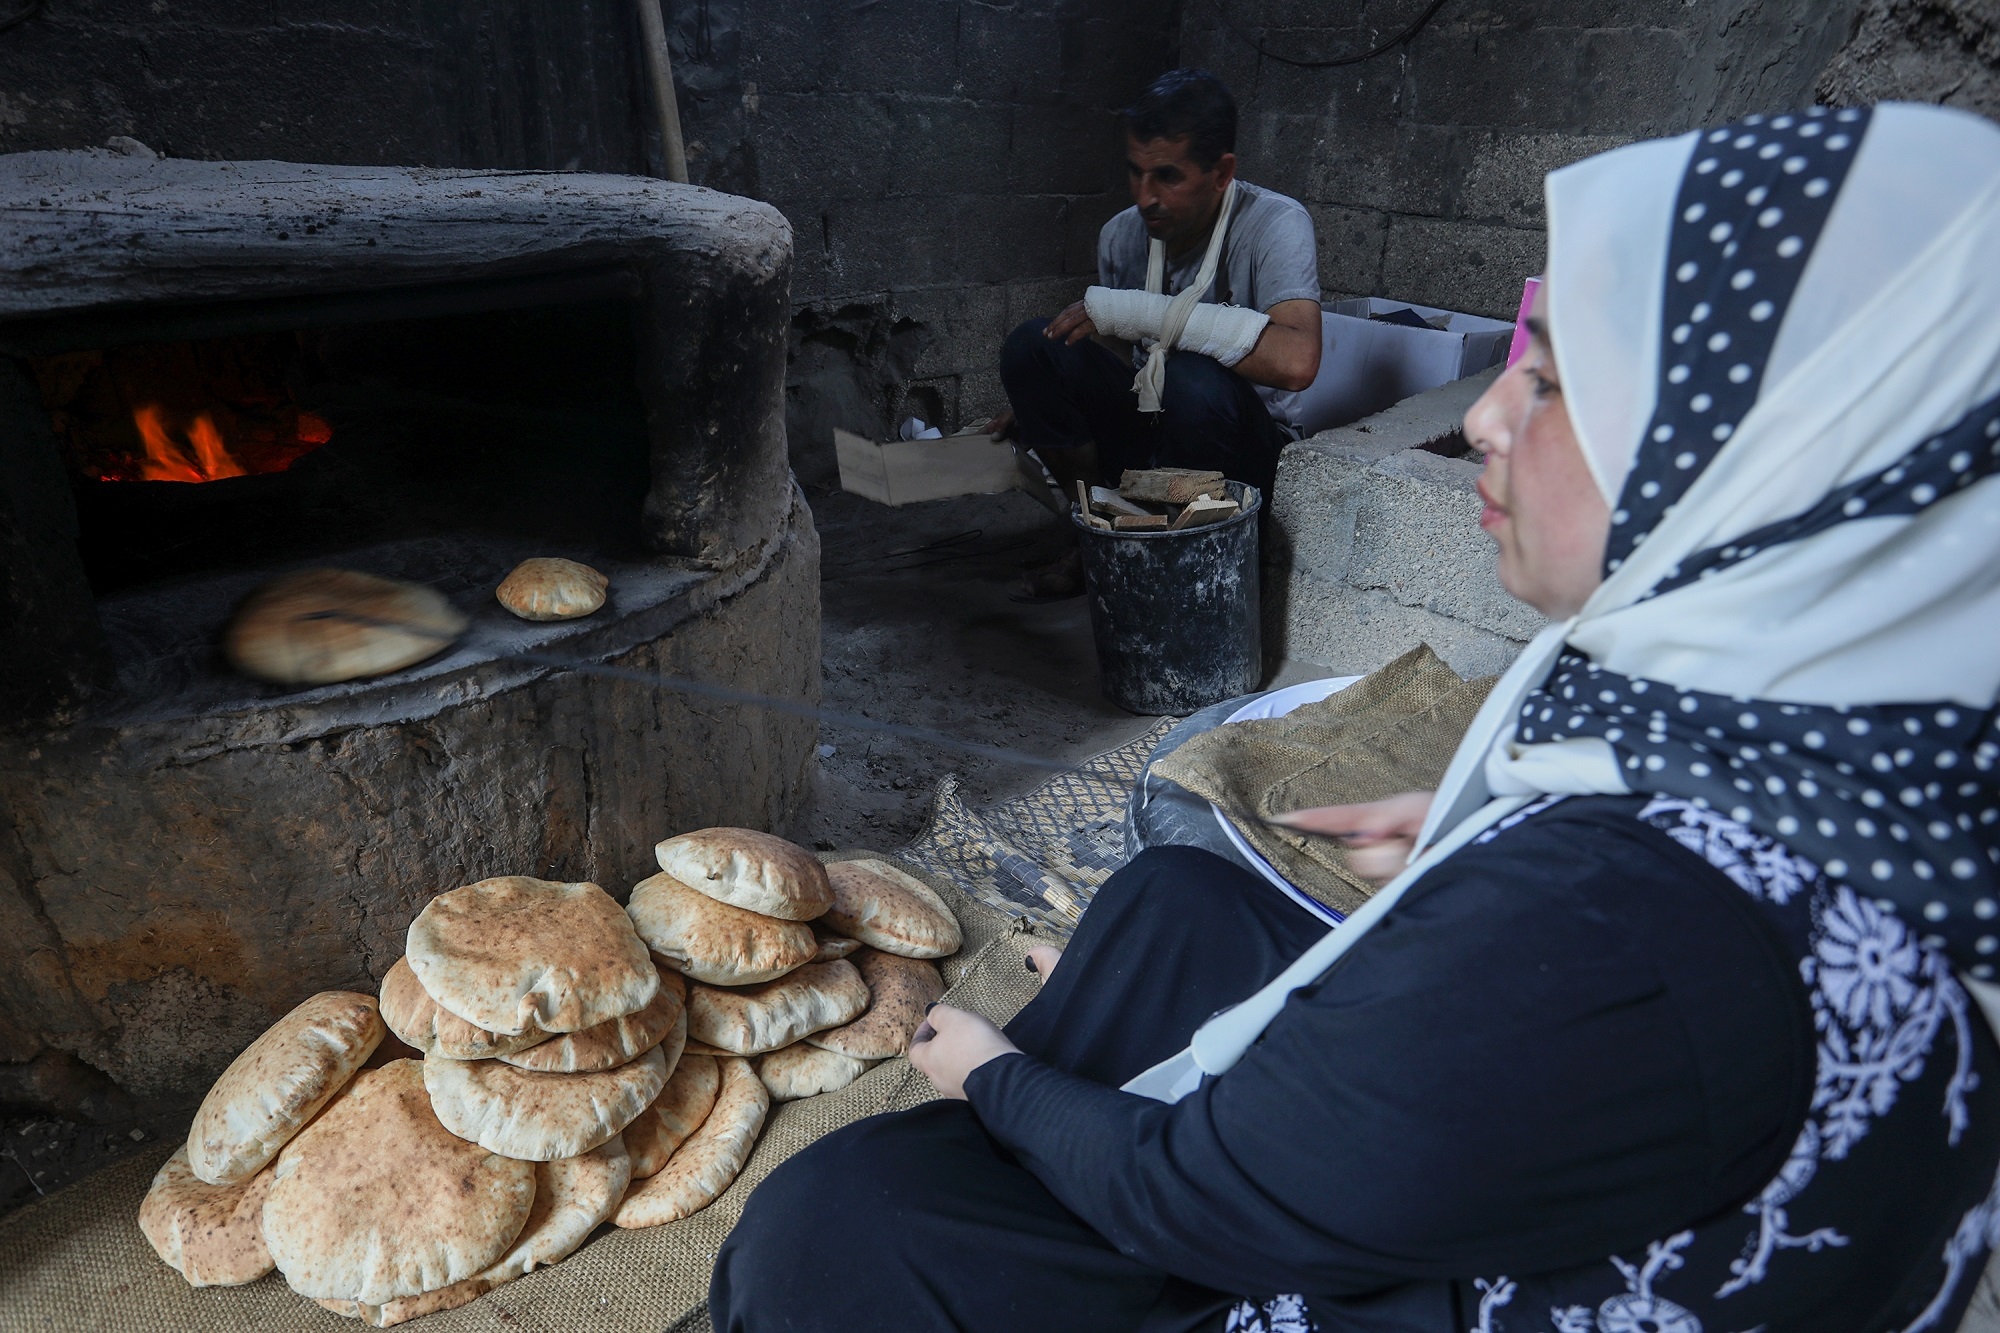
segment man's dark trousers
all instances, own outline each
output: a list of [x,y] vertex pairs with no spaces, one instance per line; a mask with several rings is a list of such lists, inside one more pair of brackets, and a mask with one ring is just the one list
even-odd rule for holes
[[1168,466],[1219,470],[1228,478],[1257,486],[1269,504],[1279,453],[1291,437],[1269,415],[1251,382],[1209,357],[1177,351],[1168,356],[1161,413],[1141,413],[1133,390],[1134,368],[1088,337],[1072,345],[1043,336],[1047,319],[1024,322],[1008,336],[1001,356],[1001,377],[1014,414],[1023,447],[1039,451],[1071,449],[1095,441],[1102,469],[1114,483],[1123,469]]

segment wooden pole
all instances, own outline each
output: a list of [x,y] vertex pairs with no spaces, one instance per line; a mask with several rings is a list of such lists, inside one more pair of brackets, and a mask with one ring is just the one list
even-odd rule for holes
[[659,0],[637,0],[643,38],[644,55],[664,148],[666,177],[674,182],[687,183],[689,178],[670,60],[668,40]]

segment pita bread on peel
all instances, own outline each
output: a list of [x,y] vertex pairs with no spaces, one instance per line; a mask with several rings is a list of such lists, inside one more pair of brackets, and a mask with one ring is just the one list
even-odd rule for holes
[[534,1165],[492,1154],[449,1133],[433,1114],[419,1062],[401,1061],[364,1073],[280,1154],[263,1213],[263,1236],[291,1288],[307,1297],[352,1300],[374,1305],[431,1291],[477,1275],[503,1257],[520,1236],[534,1201]]
[[705,895],[746,910],[789,921],[808,921],[822,914],[833,900],[825,869],[809,851],[774,835],[742,828],[712,828],[679,835],[656,844],[656,858],[663,871]]
[[846,1024],[864,1013],[869,1003],[868,987],[851,961],[807,964],[777,980],[739,989],[724,989],[696,984],[690,987],[688,1009],[690,1037],[738,1055],[756,1055],[788,1045],[811,1033]]
[[590,1073],[616,1068],[657,1047],[662,1048],[670,1072],[686,1039],[685,982],[676,974],[662,973],[660,989],[653,1002],[641,1011],[572,1033],[561,1034],[521,1051],[499,1056],[504,1063],[533,1072],[560,1073]]
[[283,575],[257,588],[240,606],[224,634],[223,647],[231,664],[246,674],[285,684],[325,684],[388,673],[435,656],[463,634],[468,622],[442,594],[427,586],[347,570],[320,568]]
[[846,1026],[813,1033],[802,1040],[811,1046],[865,1060],[879,1060],[904,1054],[929,1005],[941,999],[946,987],[935,965],[927,960],[906,958],[869,948],[850,958],[868,985],[871,999],[867,1011]]
[[196,1287],[238,1285],[250,1282],[273,1270],[274,1263],[261,1233],[261,1213],[273,1176],[267,1169],[238,1185],[216,1186],[204,1183],[193,1174],[184,1145],[159,1169],[137,1214],[140,1228],[161,1259]]
[[699,1130],[680,1146],[662,1170],[630,1190],[612,1219],[621,1229],[653,1226],[685,1218],[720,1196],[737,1177],[750,1154],[769,1108],[769,1095],[746,1059],[728,1058],[720,1059],[721,1084],[716,1103]]
[[802,1042],[757,1057],[754,1063],[757,1074],[774,1102],[791,1101],[835,1091],[848,1086],[876,1064],[875,1060],[858,1058],[807,1045]]
[[323,1306],[376,1327],[392,1327],[424,1315],[461,1306],[517,1277],[560,1261],[576,1250],[600,1224],[608,1220],[623,1197],[631,1178],[631,1163],[621,1138],[614,1138],[586,1155],[535,1164],[536,1197],[521,1235],[500,1261],[472,1278],[429,1292],[372,1306],[352,1301],[320,1301]]
[[462,1060],[492,1058],[515,1053],[550,1039],[538,1026],[520,1034],[506,1035],[486,1031],[443,1008],[424,990],[406,957],[399,958],[382,980],[379,995],[381,1018],[396,1037],[425,1056]]
[[928,885],[885,861],[872,859],[834,863],[826,868],[834,899],[820,923],[822,927],[888,952],[915,958],[938,958],[954,953],[962,946],[962,931],[946,902]]
[[626,1064],[610,1070],[580,1074],[538,1073],[517,1069],[498,1061],[424,1061],[423,1079],[438,1120],[452,1133],[505,1156],[533,1162],[583,1155],[618,1134],[658,1097],[668,1078],[664,1053],[657,1047]]
[[431,900],[407,929],[407,960],[423,987],[443,1008],[488,1031],[512,1035],[538,1028],[551,1033],[572,1032],[636,1012],[652,1002],[660,985],[658,973],[623,909],[596,884],[551,882],[523,876],[500,876],[444,893]]
[[210,1185],[239,1184],[257,1173],[351,1079],[386,1032],[373,997],[352,992],[328,991],[309,997],[250,1044],[215,1081],[193,1119],[186,1148],[194,1176]]
[[703,1124],[715,1104],[720,1084],[720,1068],[715,1057],[704,1055],[685,1055],[655,1102],[626,1128],[623,1136],[632,1159],[632,1173],[635,1180],[652,1176],[662,1169],[675,1151]]
[[810,927],[800,922],[782,920],[716,900],[663,871],[636,885],[626,909],[638,933],[655,955],[675,970],[699,981],[722,985],[750,984],[777,978],[813,958],[819,945]]

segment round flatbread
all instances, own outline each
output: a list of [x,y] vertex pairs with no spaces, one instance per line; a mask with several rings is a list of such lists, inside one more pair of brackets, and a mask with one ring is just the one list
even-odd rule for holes
[[526,560],[515,567],[496,589],[496,599],[515,616],[532,621],[554,621],[590,615],[604,604],[609,578],[590,566],[563,558],[545,557]]
[[849,1023],[866,1011],[869,1001],[867,985],[851,961],[806,964],[778,980],[731,990],[692,984],[688,1002],[690,1037],[737,1055],[755,1055],[789,1045],[808,1034]]
[[721,1064],[720,1092],[703,1125],[676,1151],[663,1169],[630,1190],[612,1219],[621,1229],[661,1225],[689,1216],[717,1198],[732,1183],[748,1159],[769,1109],[769,1095],[746,1059],[723,1058]]
[[360,1075],[342,1098],[296,1137],[279,1156],[263,1215],[264,1236],[277,1265],[295,1292],[316,1299],[340,1299],[375,1305],[437,1289],[476,1275],[500,1259],[520,1236],[534,1200],[534,1165],[494,1154],[449,1133],[433,1113],[420,1062],[400,1061]]
[[824,913],[833,900],[825,869],[808,850],[770,834],[739,828],[712,828],[672,837],[655,845],[656,857],[662,870],[688,886],[719,901],[753,912],[790,921],[808,921]]
[[224,634],[224,652],[233,666],[247,674],[283,684],[327,684],[383,674],[406,667],[440,653],[464,632],[468,620],[433,588],[346,570],[312,569],[286,575],[261,586],[242,603]]
[[463,1060],[492,1058],[512,1054],[548,1040],[551,1035],[534,1026],[519,1034],[498,1034],[479,1027],[439,1006],[421,984],[406,958],[399,958],[384,976],[379,993],[380,1013],[387,1027],[397,1038],[425,1056]]
[[835,900],[821,920],[822,927],[888,952],[915,958],[938,958],[954,953],[963,945],[960,925],[943,899],[928,885],[887,862],[871,859],[836,863],[826,867]]
[[906,958],[870,948],[859,952],[851,960],[869,987],[870,1006],[859,1018],[844,1026],[811,1034],[803,1040],[813,1047],[865,1060],[882,1060],[907,1053],[911,1037],[922,1022],[929,1006],[942,998],[946,987],[935,965],[927,960]]
[[720,1074],[717,1059],[708,1055],[684,1055],[659,1097],[627,1127],[623,1136],[631,1156],[634,1179],[643,1179],[657,1173],[685,1140],[698,1130],[714,1106],[718,1094]]
[[373,997],[352,992],[328,991],[309,997],[248,1046],[214,1083],[194,1117],[186,1146],[195,1177],[210,1185],[238,1184],[256,1174],[358,1071],[386,1032]]
[[667,971],[661,975],[661,987],[653,1002],[638,1012],[573,1033],[562,1034],[527,1049],[500,1057],[504,1063],[533,1072],[558,1073],[587,1073],[616,1068],[659,1046],[670,1071],[679,1057],[686,1035],[685,982],[677,975]]
[[572,1032],[636,1012],[655,1000],[660,976],[622,907],[595,884],[550,882],[523,876],[501,876],[438,895],[426,906],[408,928],[406,950],[410,965],[423,987],[444,1009],[494,1033],[521,1034],[537,1028],[550,1033]]
[[159,1169],[141,1205],[138,1220],[142,1232],[161,1259],[196,1287],[242,1285],[271,1272],[274,1262],[261,1234],[261,1214],[273,1176],[267,1168],[239,1185],[212,1186],[195,1177],[184,1145]]
[[665,1055],[658,1047],[610,1071],[577,1074],[537,1073],[517,1069],[498,1061],[425,1061],[424,1077],[437,1117],[450,1132],[502,1155],[529,1161],[546,1161],[585,1154],[619,1133],[657,1097],[668,1079]]
[[858,1058],[819,1048],[801,1042],[757,1057],[754,1063],[758,1077],[775,1103],[796,1100],[844,1089],[879,1061]]
[[745,985],[774,979],[813,959],[819,947],[811,927],[800,922],[783,920],[729,904],[689,887],[664,871],[635,886],[626,910],[642,940],[671,968],[698,981],[719,985]]
[[575,1251],[599,1225],[607,1221],[623,1197],[631,1179],[631,1162],[621,1138],[615,1137],[586,1155],[535,1164],[536,1191],[529,1217],[518,1239],[497,1263],[473,1277],[430,1292],[369,1306],[355,1301],[320,1301],[322,1306],[375,1327],[392,1327],[427,1314],[462,1306],[511,1280],[559,1261]]
[[817,951],[812,961],[821,962],[832,961],[847,957],[864,947],[858,940],[830,933],[816,928]]

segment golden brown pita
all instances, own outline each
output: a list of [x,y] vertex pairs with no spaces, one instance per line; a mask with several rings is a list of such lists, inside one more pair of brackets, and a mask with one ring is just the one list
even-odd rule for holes
[[811,1046],[801,1042],[755,1057],[756,1073],[774,1102],[791,1101],[835,1091],[850,1085],[877,1062]]
[[551,882],[523,876],[500,876],[436,896],[408,927],[407,958],[421,985],[442,1007],[479,1027],[501,1034],[520,1034],[536,1028],[553,1033],[572,1032],[636,1012],[654,1001],[660,977],[624,910],[596,884]]
[[583,1155],[618,1134],[656,1098],[668,1080],[664,1053],[656,1047],[626,1064],[600,1072],[572,1074],[528,1072],[497,1061],[425,1061],[423,1075],[437,1117],[450,1132],[506,1156],[535,1162]]
[[866,1012],[848,1025],[811,1034],[803,1040],[814,1047],[866,1060],[878,1060],[906,1054],[911,1037],[923,1020],[928,1007],[942,997],[946,988],[936,966],[927,960],[906,958],[870,948],[860,952],[851,959],[870,989],[870,1003]]
[[694,980],[721,985],[751,984],[776,978],[813,959],[818,946],[811,928],[803,923],[775,918],[716,900],[664,872],[649,877],[634,888],[627,909],[636,929],[656,957]]
[[708,828],[665,840],[656,845],[656,858],[663,871],[705,895],[752,912],[791,921],[808,921],[824,913],[833,900],[824,866],[808,850],[773,835],[741,828]]
[[195,1177],[184,1145],[158,1171],[139,1210],[139,1227],[161,1259],[196,1287],[238,1285],[250,1282],[271,1271],[275,1264],[262,1237],[261,1214],[274,1175],[266,1168],[239,1185],[213,1186]]
[[381,1016],[393,1035],[423,1055],[462,1060],[492,1058],[515,1053],[548,1040],[551,1035],[534,1026],[522,1033],[505,1035],[487,1031],[444,1009],[425,991],[406,957],[397,959],[382,980],[379,995]]
[[224,652],[233,666],[247,674],[283,684],[327,684],[393,672],[438,654],[460,636],[469,622],[440,593],[425,586],[340,569],[312,569],[285,575],[261,586],[242,603],[224,634]]
[[589,565],[561,558],[545,557],[525,560],[515,567],[496,589],[496,599],[515,616],[532,621],[553,621],[590,615],[604,604],[609,578]]
[[660,991],[651,1004],[638,1012],[573,1033],[562,1034],[527,1049],[499,1057],[504,1063],[532,1072],[585,1073],[615,1068],[659,1046],[670,1071],[679,1057],[686,1033],[685,982],[676,974],[662,973]]
[[956,952],[962,945],[962,931],[944,900],[926,884],[885,861],[871,859],[835,863],[827,868],[834,901],[821,920],[821,926],[885,951],[912,958],[938,958]]
[[635,1179],[643,1179],[657,1173],[685,1140],[699,1128],[712,1109],[719,1091],[720,1069],[715,1057],[704,1055],[685,1055],[660,1095],[624,1132]]
[[621,1229],[658,1225],[689,1216],[718,1197],[732,1183],[748,1159],[769,1108],[769,1095],[746,1059],[721,1059],[721,1087],[714,1106],[702,1125],[674,1154],[663,1169],[630,1190],[612,1219]]
[[373,996],[330,990],[308,998],[266,1031],[238,1056],[212,1086],[193,1119],[187,1144],[190,1164],[197,1178],[210,1185],[240,1184],[258,1172],[349,1081],[385,1034]]
[[826,962],[848,957],[864,946],[858,940],[816,930],[817,952],[811,961]]
[[434,1115],[419,1062],[402,1061],[360,1074],[343,1096],[290,1142],[279,1156],[263,1215],[264,1236],[278,1267],[294,1290],[314,1299],[345,1299],[373,1305],[434,1290],[477,1275],[503,1257],[523,1231],[535,1194],[534,1166],[486,1151],[449,1133]]
[[867,1009],[868,987],[850,960],[807,964],[777,980],[734,990],[692,984],[688,1002],[690,1037],[737,1055],[755,1055],[791,1044],[807,1034],[849,1023]]

